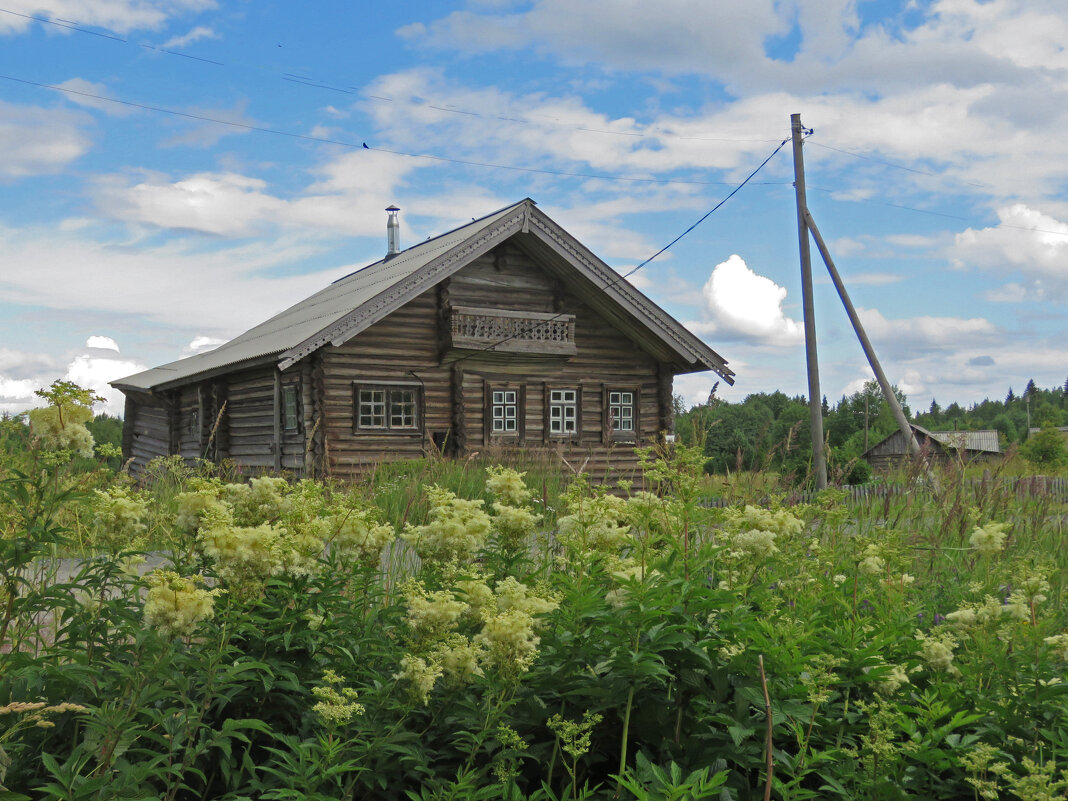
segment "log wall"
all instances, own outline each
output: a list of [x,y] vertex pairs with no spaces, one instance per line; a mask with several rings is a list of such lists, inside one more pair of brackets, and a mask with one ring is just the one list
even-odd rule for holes
[[[354,479],[382,461],[421,457],[433,448],[454,456],[498,448],[542,451],[597,479],[632,477],[637,467],[634,446],[651,444],[671,423],[671,366],[659,362],[603,319],[522,249],[507,242],[468,265],[340,346],[327,345],[281,374],[273,366],[250,369],[170,393],[172,409],[163,404],[134,404],[133,454],[144,461],[156,455],[178,452],[188,460],[207,454],[218,461],[226,457],[255,470],[271,470],[278,466],[298,474]],[[489,352],[449,348],[445,332],[450,310],[456,306],[575,316],[575,355]],[[421,401],[414,431],[357,430],[354,387],[359,384],[415,386]],[[521,390],[521,437],[496,437],[486,427],[487,391],[505,385]],[[580,430],[573,436],[552,436],[548,430],[546,402],[551,388],[576,388],[580,395]],[[624,439],[612,435],[606,416],[606,392],[615,389],[636,392],[636,432]],[[278,421],[282,411],[279,401],[288,385],[297,389],[299,430],[286,432]],[[276,436],[281,440],[280,455],[274,452]]]
[[170,454],[170,417],[168,409],[156,399],[138,394],[136,398],[128,396],[125,405],[124,434],[124,460],[132,460],[129,468],[132,475],[138,478],[143,472],[145,465],[155,457]]
[[[322,375],[322,425],[326,438],[324,455],[328,474],[340,478],[353,478],[366,472],[379,462],[421,457],[436,437],[447,440],[452,422],[450,367],[440,365],[438,326],[438,291],[434,289],[426,292],[341,346],[327,346],[320,351]],[[418,411],[419,427],[415,432],[355,432],[354,384],[358,383],[412,385],[422,392],[422,408]]]

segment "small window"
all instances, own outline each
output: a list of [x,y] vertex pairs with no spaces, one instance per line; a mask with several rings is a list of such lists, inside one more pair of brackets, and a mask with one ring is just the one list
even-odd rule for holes
[[487,381],[485,385],[484,408],[484,435],[487,442],[491,440],[501,441],[522,442],[525,435],[524,417],[525,413],[525,390],[522,385],[509,383],[491,383]]
[[638,387],[603,386],[604,434],[607,439],[625,442],[636,442],[638,435],[638,404],[640,396]]
[[199,415],[199,409],[192,409],[189,413],[187,435],[193,438],[199,438],[200,434]]
[[549,393],[549,435],[564,436],[577,434],[578,429],[578,391],[574,389],[551,389]]
[[295,385],[287,385],[282,388],[282,418],[283,430],[289,432],[298,431],[299,425],[297,388]]
[[630,391],[613,391],[609,391],[609,418],[612,431],[622,433],[633,433],[635,429],[634,400],[634,393]]
[[413,386],[399,385],[356,385],[354,390],[356,431],[369,431],[410,432],[418,429],[419,405],[419,389]]
[[512,388],[504,390],[492,390],[491,395],[491,431],[495,434],[507,434],[518,433],[518,392]]

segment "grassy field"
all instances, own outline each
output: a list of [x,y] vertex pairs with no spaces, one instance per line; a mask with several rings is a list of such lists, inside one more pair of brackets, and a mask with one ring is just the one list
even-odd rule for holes
[[[141,489],[110,470],[74,471],[61,451],[9,450],[0,471],[0,782],[2,799],[484,799],[807,799],[1063,798],[1068,790],[1068,718],[1065,505],[1047,493],[1017,494],[996,472],[983,487],[944,476],[937,492],[926,487],[856,503],[834,489],[796,506],[772,475],[702,476],[703,455],[685,448],[646,453],[645,486],[593,487],[546,464],[509,469],[436,460],[382,468],[362,486],[335,486],[265,477],[242,483],[166,460],[153,466],[153,484]],[[147,551],[163,564],[147,573],[135,563]],[[74,572],[56,570],[58,558],[82,555]]]

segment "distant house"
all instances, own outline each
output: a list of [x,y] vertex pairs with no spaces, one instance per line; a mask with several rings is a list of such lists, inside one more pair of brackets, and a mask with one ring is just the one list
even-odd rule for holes
[[[931,459],[948,463],[969,463],[974,461],[997,458],[1001,454],[997,430],[963,431],[930,431],[916,424],[911,424],[913,434],[921,448]],[[861,456],[878,472],[885,472],[905,464],[909,461],[907,443],[901,430],[896,431],[864,452]]]
[[174,454],[217,461],[227,458],[254,470],[286,470],[298,475],[353,478],[381,461],[417,457],[431,450],[462,457],[487,448],[547,449],[599,476],[630,471],[637,463],[632,449],[673,430],[672,385],[676,374],[712,370],[730,384],[735,376],[723,358],[637,290],[547,216],[529,198],[400,252],[395,208],[390,210],[388,256],[347,276],[216,349],[112,382],[126,397],[124,453],[136,475],[152,457]]

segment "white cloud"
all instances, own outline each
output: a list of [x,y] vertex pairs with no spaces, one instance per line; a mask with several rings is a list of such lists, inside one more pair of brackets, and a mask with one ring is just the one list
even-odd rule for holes
[[103,402],[94,406],[95,413],[104,413],[114,416],[122,416],[124,407],[124,395],[119,391],[109,386],[107,382],[145,370],[148,367],[135,361],[98,357],[82,354],[74,358],[67,368],[64,380],[71,381],[82,387],[91,389],[94,394],[104,398]]
[[[135,361],[98,355],[100,346],[92,344],[95,340],[106,339],[114,345],[114,351],[118,350],[117,343],[106,337],[90,336],[87,342],[87,347],[97,352],[81,352],[73,356],[62,373],[56,369],[50,369],[31,354],[20,354],[10,351],[0,352],[0,412],[13,414],[44,405],[44,401],[35,395],[35,391],[49,386],[57,379],[71,381],[101,397],[105,400],[94,405],[94,412],[122,416],[124,405],[124,395],[107,385],[109,381],[144,370],[146,366]],[[29,377],[15,378],[8,374],[12,367],[36,363],[37,372]]]
[[207,250],[188,238],[163,244],[117,241],[96,241],[82,231],[24,228],[16,230],[0,227],[0,252],[4,253],[5,279],[0,285],[0,301],[66,312],[98,312],[117,314],[216,336],[232,337],[356,268],[346,264],[308,274],[286,275],[285,271],[299,269],[308,258],[319,253],[322,247],[287,239],[272,239]]
[[1004,275],[1013,271],[1024,280],[995,289],[992,299],[1016,301],[1042,299],[1060,301],[1068,296],[1068,224],[1021,203],[997,209],[1001,226],[976,230],[970,228],[957,235],[951,254],[955,265],[962,268],[978,268]]
[[883,352],[895,356],[905,355],[913,357],[920,353],[942,352],[961,349],[961,346],[994,341],[998,333],[996,327],[984,318],[967,318],[922,316],[892,320],[888,319],[877,309],[858,308],[857,312],[866,331],[875,344],[877,352]]
[[169,50],[180,49],[195,42],[205,39],[217,39],[221,37],[213,30],[205,26],[197,26],[185,34],[173,37],[159,47],[164,50]]
[[91,335],[86,341],[86,347],[96,349],[104,349],[119,352],[119,347],[116,341],[112,338],[100,335]]
[[210,351],[225,343],[227,340],[222,338],[199,335],[194,338],[190,343],[183,348],[182,355],[184,357]]
[[132,185],[115,176],[100,179],[96,189],[96,202],[101,211],[116,219],[153,225],[163,228],[184,229],[230,237],[246,237],[257,232],[260,223],[276,219],[285,202],[262,191],[267,187],[264,181],[230,173],[198,173],[174,182],[159,174],[147,174],[140,183]]
[[740,339],[755,343],[778,346],[792,346],[804,341],[804,330],[802,324],[786,316],[782,307],[788,291],[766,277],[759,275],[749,268],[739,255],[732,255],[728,260],[715,266],[703,289],[705,319],[702,323],[690,323],[691,328],[702,333],[713,333],[720,337]]
[[51,355],[43,353],[25,352],[4,347],[0,347],[0,373],[21,377],[53,369],[56,365],[56,360]]
[[111,94],[105,85],[78,78],[73,78],[56,85],[65,90],[64,97],[71,102],[84,107],[100,110],[110,115],[119,117],[126,116],[132,113],[132,109],[124,104],[112,102],[102,98],[109,98]]
[[[22,33],[35,23],[26,17],[35,16],[66,22],[74,21],[77,25],[102,27],[117,33],[125,33],[141,29],[156,29],[162,26],[170,16],[203,10],[215,7],[215,0],[169,0],[165,3],[148,3],[141,0],[49,0],[47,9],[43,9],[40,0],[7,0],[5,7],[23,16],[16,16],[12,14],[0,14],[0,35]],[[62,27],[49,26],[49,32],[63,31]]]
[[91,143],[82,129],[88,118],[81,113],[9,104],[0,100],[0,150],[3,154],[0,164],[0,180],[59,172],[88,151]]

